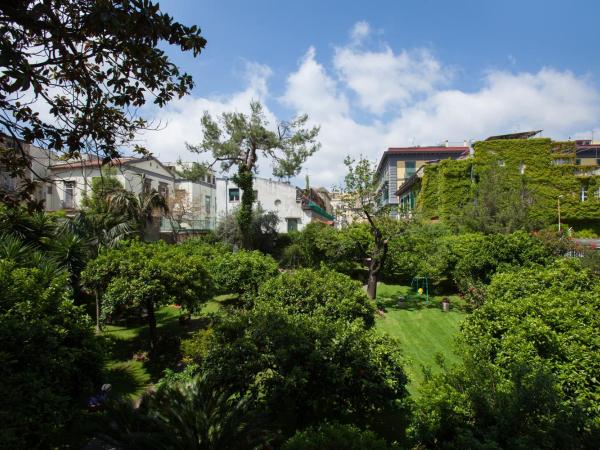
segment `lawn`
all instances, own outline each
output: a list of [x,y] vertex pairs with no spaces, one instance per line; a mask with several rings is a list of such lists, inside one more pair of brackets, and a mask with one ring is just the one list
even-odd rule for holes
[[[410,287],[393,285],[387,285],[379,283],[377,299],[379,303],[385,305],[385,314],[377,319],[377,329],[398,339],[406,359],[406,372],[410,379],[409,390],[414,396],[424,378],[423,368],[427,368],[435,372],[440,369],[436,362],[437,355],[442,355],[447,366],[458,360],[454,351],[454,338],[458,332],[460,323],[467,314],[453,307],[450,312],[443,312],[441,308],[442,297],[431,296],[428,304],[423,299],[411,293]],[[449,296],[452,305],[458,306],[462,303],[457,296]],[[406,299],[400,308],[397,302],[399,296],[404,296]]]
[[179,324],[180,309],[172,305],[161,308],[156,312],[157,328],[160,342],[158,355],[150,361],[142,356],[149,350],[149,338],[148,327],[146,323],[140,323],[133,326],[119,326],[109,325],[104,328],[103,335],[106,339],[109,349],[109,356],[105,368],[105,382],[112,384],[112,396],[116,398],[127,397],[134,399],[140,396],[149,385],[161,378],[165,368],[175,368],[180,361],[179,346],[180,340],[189,336],[194,332],[206,326],[207,322],[205,313],[215,312],[222,302],[229,300],[232,296],[218,296],[206,303],[199,314],[192,316],[191,320],[184,324]]
[[[406,371],[410,380],[409,389],[413,396],[424,379],[423,366],[435,371],[439,370],[436,364],[436,355],[441,354],[448,365],[457,360],[453,348],[453,337],[457,334],[460,322],[466,315],[455,308],[449,312],[442,312],[440,303],[443,297],[430,297],[429,303],[411,293],[410,287],[379,283],[377,301],[385,306],[385,314],[377,319],[377,329],[398,339],[406,359]],[[135,360],[134,355],[141,355],[149,349],[148,326],[143,323],[132,326],[106,326],[103,334],[109,344],[109,357],[105,370],[105,381],[113,385],[113,396],[135,399],[141,395],[148,386],[161,378],[165,368],[176,368],[180,360],[179,341],[207,325],[206,313],[215,312],[221,305],[231,300],[232,296],[218,296],[205,304],[200,314],[193,316],[191,321],[183,325],[179,323],[180,310],[173,306],[167,306],[158,310],[156,315],[158,332],[161,341],[159,355],[151,360]],[[402,307],[398,307],[397,302],[399,296],[407,297]],[[451,302],[455,305],[461,305],[458,297],[450,296]]]

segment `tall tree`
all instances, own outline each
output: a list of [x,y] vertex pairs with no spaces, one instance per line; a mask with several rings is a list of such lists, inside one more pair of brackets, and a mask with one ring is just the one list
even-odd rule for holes
[[231,112],[221,114],[218,124],[206,111],[202,118],[203,140],[199,145],[187,145],[190,150],[199,153],[209,152],[214,160],[209,166],[220,163],[222,171],[227,171],[234,167],[238,169],[232,180],[242,189],[241,205],[236,216],[247,249],[251,246],[250,237],[252,218],[252,207],[254,200],[253,182],[259,156],[271,159],[274,167],[273,174],[278,177],[293,177],[299,173],[303,164],[321,146],[316,140],[320,127],[307,128],[308,116],[303,114],[288,122],[278,122],[274,131],[270,129],[261,104],[254,100],[250,105],[250,114]]
[[[181,72],[161,48],[165,42],[197,56],[207,43],[197,26],[184,26],[159,10],[159,5],[147,0],[17,0],[2,3],[0,9],[0,131],[12,138],[15,146],[0,146],[0,163],[6,167],[12,176],[21,177],[31,169],[31,161],[21,141],[33,142],[69,157],[76,157],[91,149],[106,161],[115,158],[140,130],[152,127],[136,113],[150,98],[159,107],[190,92],[193,86],[192,76]],[[34,183],[25,183],[19,198],[29,199]],[[147,153],[146,149],[136,146],[136,152]]]
[[379,193],[376,173],[370,161],[361,157],[357,162],[348,157],[343,161],[348,170],[342,189],[343,209],[344,209],[366,221],[369,225],[374,242],[369,258],[369,270],[367,286],[367,295],[373,300],[376,296],[377,285],[379,274],[385,262],[388,250],[388,242],[379,223],[380,219],[389,215],[389,211],[378,204]]

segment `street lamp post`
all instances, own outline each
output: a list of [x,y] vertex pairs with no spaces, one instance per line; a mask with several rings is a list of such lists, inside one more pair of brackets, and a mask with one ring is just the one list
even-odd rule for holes
[[563,196],[564,195],[559,195],[557,198],[557,203],[558,221],[558,230],[559,234],[561,230],[561,215],[560,204],[560,200]]

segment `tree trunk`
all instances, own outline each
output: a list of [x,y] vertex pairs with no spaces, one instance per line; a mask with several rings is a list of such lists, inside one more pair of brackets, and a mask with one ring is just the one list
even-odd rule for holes
[[147,314],[147,318],[149,327],[150,343],[150,347],[151,353],[155,352],[157,345],[156,319],[155,314],[153,301],[146,301]]
[[98,333],[102,331],[102,328],[100,318],[101,304],[100,299],[100,295],[97,288],[96,290],[95,288],[95,297],[96,317],[96,332],[99,332]]
[[370,214],[366,214],[366,216],[371,228],[371,232],[374,238],[375,248],[373,252],[369,266],[369,271],[367,287],[367,296],[372,300],[376,299],[378,275],[386,259],[388,248],[388,240],[384,238],[383,234],[374,221]]
[[241,166],[234,178],[234,181],[242,191],[242,195],[240,208],[237,213],[237,220],[242,236],[242,247],[246,249],[252,249],[252,243],[251,233],[252,223],[252,210],[254,201],[253,180],[252,170],[244,166]]
[[369,299],[374,299],[376,298],[377,288],[377,284],[378,278],[377,274],[372,272],[371,268],[370,267],[367,285],[367,295]]

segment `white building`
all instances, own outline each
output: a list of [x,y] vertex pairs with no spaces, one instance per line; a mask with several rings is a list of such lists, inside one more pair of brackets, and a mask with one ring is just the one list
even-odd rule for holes
[[[307,196],[305,191],[295,187],[288,183],[258,177],[254,178],[254,187],[256,203],[260,205],[264,211],[271,211],[276,212],[280,220],[277,231],[281,233],[292,231],[301,230],[310,222],[317,221],[333,223],[333,216],[324,209],[324,205],[320,206],[316,203],[323,203],[321,199],[315,197],[316,191],[311,190],[312,195]],[[241,189],[229,178],[217,178],[216,182],[217,220],[221,219],[233,213],[240,204],[242,193]]]
[[52,164],[49,168],[50,182],[47,186],[46,210],[76,210],[81,208],[84,196],[91,194],[93,180],[104,176],[107,172],[121,183],[125,190],[138,194],[155,190],[162,194],[167,200],[174,193],[176,180],[174,175],[154,157],[136,158],[121,158],[113,160],[110,166],[102,165],[101,159],[91,158]]
[[182,179],[169,167],[152,157],[143,158],[122,158],[113,160],[110,166],[102,166],[101,161],[94,158],[52,164],[49,169],[51,180],[47,185],[46,209],[74,211],[81,208],[83,198],[91,193],[93,180],[108,172],[119,181],[125,190],[138,194],[155,190],[164,196],[169,207],[169,214],[161,220],[161,232],[171,232],[175,228],[180,231],[196,231],[214,229],[216,221],[216,193],[213,174],[208,174],[203,180],[193,181]]

